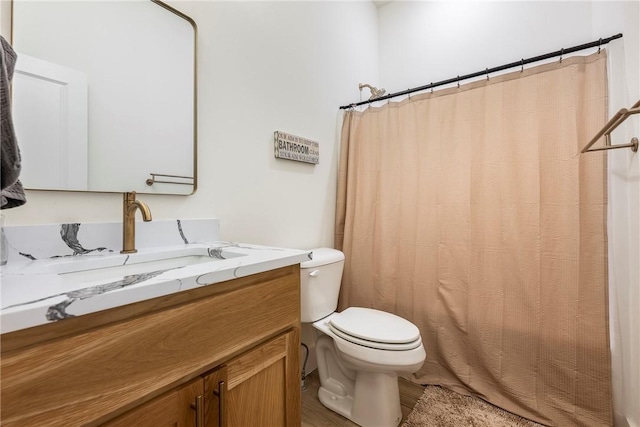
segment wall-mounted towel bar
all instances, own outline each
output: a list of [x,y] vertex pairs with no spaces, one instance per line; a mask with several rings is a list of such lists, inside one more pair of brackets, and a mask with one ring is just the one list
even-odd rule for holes
[[[640,113],[640,99],[629,109],[624,108],[618,111],[584,148],[581,152],[584,153],[590,151],[597,151],[621,148],[631,148],[633,152],[637,152],[639,143],[637,137],[633,137],[630,143],[626,144],[611,145],[610,136],[611,132],[615,129],[630,116],[636,114]],[[605,138],[605,145],[601,147],[589,148],[596,143],[604,134]]]
[[[173,175],[150,173],[151,178],[146,180],[146,183],[149,187],[155,183],[180,184],[178,185],[193,185],[194,178],[193,177]],[[156,179],[156,177],[177,178],[185,180],[189,180],[192,182],[169,181],[163,181]]]

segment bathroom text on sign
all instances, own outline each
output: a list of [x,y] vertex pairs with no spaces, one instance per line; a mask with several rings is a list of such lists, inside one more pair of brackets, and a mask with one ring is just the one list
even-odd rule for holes
[[315,164],[319,164],[319,143],[317,142],[293,135],[278,131],[274,131],[274,153],[276,158],[292,160]]

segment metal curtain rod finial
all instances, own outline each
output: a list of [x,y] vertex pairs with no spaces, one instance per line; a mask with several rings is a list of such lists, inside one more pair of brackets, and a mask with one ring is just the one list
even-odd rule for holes
[[363,88],[366,87],[370,89],[371,93],[369,100],[372,100],[378,98],[382,96],[386,93],[386,90],[383,88],[378,89],[378,88],[366,83],[364,84],[360,83],[359,85],[359,89],[361,92]]

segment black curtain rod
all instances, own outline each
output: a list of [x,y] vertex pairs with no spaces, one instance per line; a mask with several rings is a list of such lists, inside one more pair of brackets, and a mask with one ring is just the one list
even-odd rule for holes
[[487,69],[473,73],[448,79],[438,82],[390,94],[373,99],[342,106],[339,109],[347,109],[366,104],[405,95],[412,93],[429,89],[439,86],[450,84],[504,70],[525,65],[531,63],[560,56],[571,53],[590,48],[599,47],[623,36],[622,32],[611,37],[567,48],[562,49],[557,51],[514,62],[500,66]]

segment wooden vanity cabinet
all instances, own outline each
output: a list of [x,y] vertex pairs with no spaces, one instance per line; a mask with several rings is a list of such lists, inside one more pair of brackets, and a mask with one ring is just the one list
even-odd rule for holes
[[295,350],[295,336],[290,331],[232,360],[227,364],[185,385],[181,386],[151,401],[136,408],[112,421],[102,424],[106,427],[129,427],[134,425],[138,427],[201,427],[287,426],[287,395],[286,391],[287,373],[290,353]]
[[102,312],[2,335],[2,357],[1,424],[5,426],[32,425],[101,425],[110,427],[149,426],[221,427],[278,426],[298,427],[301,423],[300,377],[299,370],[300,324],[299,265],[295,265]]

